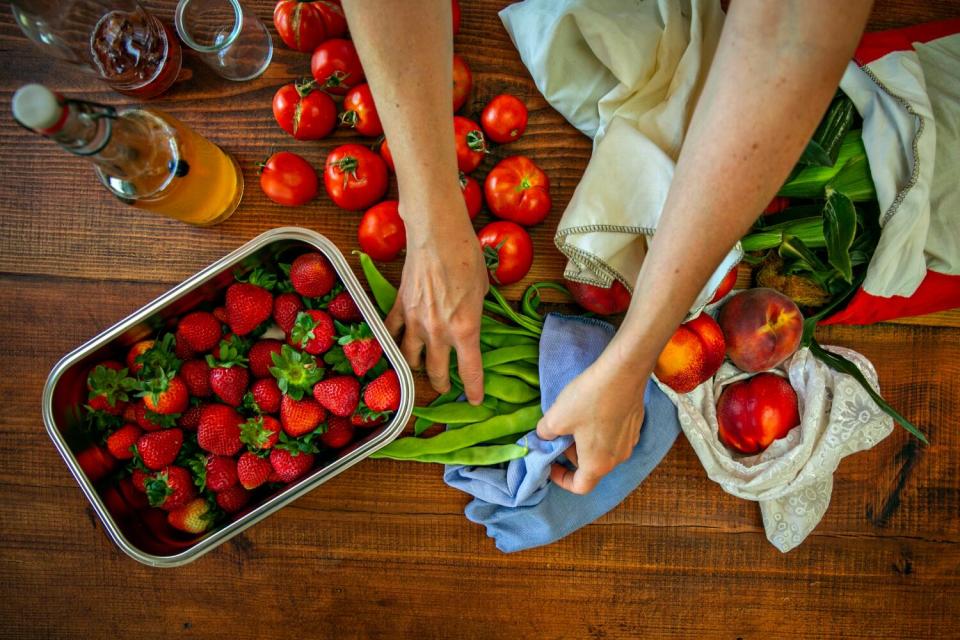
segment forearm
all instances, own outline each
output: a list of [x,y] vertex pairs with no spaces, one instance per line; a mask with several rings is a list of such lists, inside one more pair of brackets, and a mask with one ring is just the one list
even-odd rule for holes
[[709,76],[693,116],[679,159],[660,223],[638,277],[629,313],[605,357],[616,367],[637,372],[636,362],[647,363],[649,369],[716,266],[769,202],[788,175],[824,113],[859,38],[871,4],[870,0],[837,3],[832,0],[737,0],[732,3]]

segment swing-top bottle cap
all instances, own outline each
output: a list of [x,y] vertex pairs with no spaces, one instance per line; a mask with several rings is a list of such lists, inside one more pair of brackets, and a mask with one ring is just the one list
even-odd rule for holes
[[58,123],[62,117],[64,108],[57,96],[45,86],[38,84],[27,84],[17,90],[12,99],[12,112],[15,119],[28,128],[38,130],[49,129]]

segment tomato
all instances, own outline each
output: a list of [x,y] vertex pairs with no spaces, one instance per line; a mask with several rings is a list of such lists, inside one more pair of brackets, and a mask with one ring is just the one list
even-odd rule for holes
[[379,148],[379,153],[381,157],[384,161],[388,167],[390,171],[395,173],[395,168],[392,156],[386,139],[384,139]]
[[358,231],[358,240],[362,251],[366,253],[375,260],[382,261],[393,261],[406,246],[405,226],[398,212],[398,200],[386,200],[369,209],[362,217]]
[[280,0],[276,5],[274,11],[274,23],[278,33],[285,44],[292,49],[303,52],[311,52],[326,39],[340,37],[347,33],[347,23],[339,0]]
[[454,116],[455,140],[458,166],[460,171],[469,174],[478,167],[483,160],[487,150],[483,133],[480,128],[475,122],[460,116]]
[[481,123],[488,138],[498,143],[504,144],[514,141],[520,137],[526,129],[528,114],[526,107],[518,98],[507,94],[500,94],[495,97],[486,105],[481,116]]
[[345,95],[350,88],[363,83],[365,76],[356,49],[351,41],[343,39],[331,39],[324,42],[314,50],[311,60],[311,72],[320,87],[334,94]]
[[460,31],[461,19],[461,12],[458,0],[451,0],[452,16],[452,25],[453,35],[457,35]]
[[335,204],[347,210],[355,211],[369,207],[382,198],[387,188],[387,171],[384,161],[367,147],[357,144],[347,144],[335,148],[328,156],[325,164],[324,181],[327,192]]
[[265,163],[260,166],[260,184],[263,191],[272,201],[285,206],[298,206],[310,201],[317,194],[318,184],[318,179],[315,171],[311,165],[299,155],[284,151],[273,154]]
[[726,275],[720,283],[716,292],[708,304],[712,304],[717,302],[723,298],[732,290],[737,281],[738,269],[736,264]]
[[359,134],[369,137],[382,136],[383,130],[369,85],[365,83],[350,89],[343,102],[344,111],[340,115],[340,122],[347,127],[354,128]]
[[766,207],[762,213],[764,216],[777,214],[783,211],[788,207],[790,203],[789,199],[785,197],[775,196]]
[[477,181],[471,177],[466,175],[461,172],[459,175],[459,183],[464,197],[467,210],[471,220],[475,219],[482,207],[482,191]]
[[500,161],[487,175],[485,183],[485,194],[488,207],[495,216],[527,226],[539,223],[548,215],[551,207],[551,200],[549,194],[549,180],[545,173],[528,158],[524,156],[513,156]]
[[607,288],[566,280],[566,286],[577,304],[586,310],[601,315],[608,315],[622,313],[626,311],[630,304],[631,296],[623,284],[616,280]]
[[466,102],[472,86],[472,74],[467,64],[461,56],[454,54],[453,59],[453,112],[458,111]]
[[477,234],[484,254],[491,282],[495,284],[507,285],[519,281],[529,272],[533,259],[533,246],[529,234],[517,224],[507,221],[497,221],[487,225]]
[[336,106],[331,97],[324,92],[316,89],[315,81],[283,85],[276,93],[273,100],[273,114],[281,128],[298,140],[314,140],[324,138],[332,132],[336,123]]

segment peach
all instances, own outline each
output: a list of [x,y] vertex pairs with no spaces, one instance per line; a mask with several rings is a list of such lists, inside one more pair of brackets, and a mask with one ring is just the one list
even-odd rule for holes
[[586,310],[601,315],[611,315],[625,312],[629,306],[631,298],[630,292],[619,281],[614,280],[611,287],[605,288],[573,281],[567,279],[566,286],[576,303]]
[[774,373],[760,373],[748,379],[732,383],[724,388],[717,403],[718,437],[725,446],[745,454],[755,454],[764,450],[775,440],[783,437],[794,427],[800,423],[797,395],[787,380]]
[[770,369],[778,365],[797,350],[803,333],[803,317],[797,305],[788,297],[772,289],[759,288],[745,290],[731,298],[721,309],[718,320],[726,341],[727,356],[741,370],[752,373]]
[[713,297],[708,304],[712,304],[717,302],[724,298],[732,290],[736,283],[738,275],[738,265],[734,265],[720,283]]
[[724,337],[717,322],[710,316],[702,313],[691,321],[680,325],[659,356],[654,371],[659,380],[678,393],[686,393],[692,390],[711,377],[718,370],[724,359],[725,344]]

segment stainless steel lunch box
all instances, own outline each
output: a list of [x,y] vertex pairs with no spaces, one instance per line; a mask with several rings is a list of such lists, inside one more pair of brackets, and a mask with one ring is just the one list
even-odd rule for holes
[[[42,396],[42,414],[48,434],[112,539],[129,556],[147,565],[162,567],[179,566],[190,562],[348,468],[387,444],[401,433],[411,414],[414,401],[414,381],[410,370],[372,303],[340,251],[324,236],[305,228],[285,227],[266,232],[196,274],[65,356],[54,366],[48,377]],[[363,439],[325,459],[318,455],[318,465],[310,474],[259,503],[254,504],[217,529],[197,537],[173,540],[153,538],[147,522],[115,518],[96,488],[80,467],[68,443],[71,429],[75,429],[78,410],[86,400],[86,376],[93,365],[170,325],[174,319],[202,303],[216,299],[233,280],[236,271],[249,272],[271,255],[299,249],[317,250],[329,259],[382,346],[386,357],[398,374],[401,387],[401,404],[391,422],[369,431]]]

